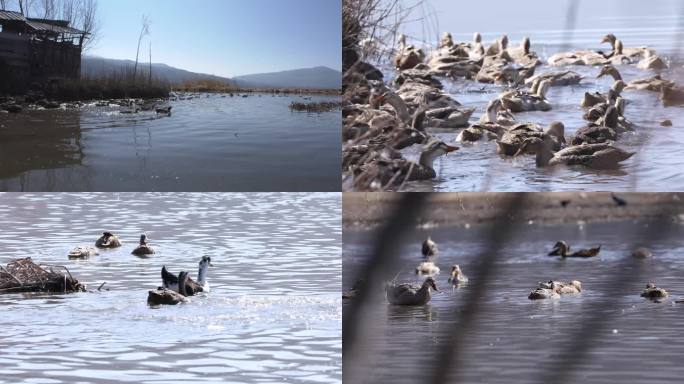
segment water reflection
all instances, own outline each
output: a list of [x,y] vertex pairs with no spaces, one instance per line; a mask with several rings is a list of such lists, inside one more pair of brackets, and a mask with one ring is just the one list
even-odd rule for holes
[[[80,110],[34,111],[13,115],[0,115],[0,157],[1,163],[0,189],[11,191],[242,191],[337,191],[341,188],[338,174],[340,167],[339,132],[341,117],[339,111],[316,114],[290,113],[288,104],[301,98],[295,95],[277,97],[222,98],[218,95],[204,94],[194,99],[171,102],[174,113],[167,117],[148,112],[131,115],[120,114],[118,107],[103,107],[87,106]],[[318,96],[311,97],[312,102],[335,100],[335,96]],[[71,133],[69,140],[51,135],[63,131]]]

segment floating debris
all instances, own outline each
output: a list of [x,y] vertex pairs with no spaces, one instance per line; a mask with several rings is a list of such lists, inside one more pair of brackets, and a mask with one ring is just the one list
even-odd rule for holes
[[0,293],[47,292],[61,293],[84,292],[87,288],[73,277],[65,266],[45,265],[41,266],[34,263],[30,257],[29,258],[19,259],[11,262],[5,267],[0,266]]

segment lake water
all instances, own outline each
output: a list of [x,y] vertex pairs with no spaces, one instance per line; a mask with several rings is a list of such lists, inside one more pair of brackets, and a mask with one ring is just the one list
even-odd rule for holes
[[188,192],[307,191],[333,192],[340,190],[339,132],[341,117],[339,111],[317,114],[291,112],[288,108],[291,102],[310,102],[336,100],[335,96],[312,95],[309,101],[298,95],[275,97],[269,94],[230,98],[219,94],[201,94],[193,99],[170,102],[173,108],[171,117],[157,116],[153,111],[130,115],[120,114],[118,107],[86,107],[79,110],[35,111],[12,115],[0,115],[0,191],[184,191]]
[[[654,240],[654,244],[642,243],[652,249],[654,257],[646,260],[632,259],[630,255],[636,244],[651,228],[645,222],[573,223],[552,226],[537,224],[523,225],[496,256],[494,278],[488,279],[479,312],[460,343],[461,363],[451,376],[454,383],[531,383],[556,381],[546,376],[567,365],[562,354],[576,342],[578,331],[592,331],[586,356],[571,373],[567,382],[615,383],[622,382],[679,383],[684,372],[680,357],[684,343],[681,338],[681,330],[684,325],[684,305],[672,301],[684,297],[684,258],[684,225],[680,222],[672,225],[671,232]],[[450,335],[458,330],[465,303],[477,278],[474,271],[479,264],[479,254],[486,246],[484,236],[490,227],[476,225],[471,227],[446,227],[430,230],[417,230],[397,241],[403,245],[394,262],[394,268],[384,271],[389,281],[397,274],[398,281],[419,281],[412,271],[421,259],[420,243],[429,235],[438,243],[440,253],[437,262],[443,272],[435,278],[439,289],[428,305],[415,307],[392,306],[387,303],[383,291],[372,292],[372,305],[363,324],[365,339],[352,351],[345,350],[345,377],[356,383],[412,383],[424,381],[434,370]],[[343,287],[349,289],[372,251],[372,231],[345,229],[343,237]],[[527,297],[538,281],[578,279],[582,282],[583,293],[573,296],[564,296],[557,300],[530,301]],[[603,245],[601,252],[597,258],[560,260],[545,255],[556,241],[562,239],[577,248]],[[671,297],[661,304],[639,297],[647,282],[655,282],[670,292]],[[468,285],[453,290],[447,280],[451,264],[459,264],[470,280]],[[629,277],[623,290],[615,290],[612,279],[624,270]],[[601,328],[596,322],[585,324],[592,319],[609,319]],[[347,369],[352,354],[355,362],[353,368]],[[345,312],[351,301],[342,304]],[[586,352],[575,351],[580,357]]]
[[[460,150],[436,162],[438,177],[434,180],[407,183],[404,189],[409,191],[552,191],[604,190],[623,191],[684,191],[684,159],[679,150],[684,144],[684,138],[679,132],[684,126],[684,110],[680,107],[663,107],[658,93],[645,91],[626,91],[623,95],[628,101],[625,116],[636,125],[635,132],[623,135],[616,145],[637,154],[616,171],[599,171],[578,167],[557,167],[553,170],[537,169],[532,156],[517,159],[505,158],[496,154],[496,145],[493,141],[460,145]],[[508,34],[511,46],[517,46],[525,35],[530,37],[533,49],[545,63],[548,57],[560,51],[581,49],[610,50],[608,45],[598,43],[606,33],[613,32],[629,47],[648,45],[671,60],[670,69],[660,73],[663,77],[684,85],[684,71],[681,51],[680,36],[684,31],[679,14],[679,3],[664,1],[652,6],[637,2],[607,1],[598,6],[582,1],[575,30],[566,30],[566,2],[560,5],[535,0],[523,7],[516,3],[496,3],[508,17],[497,17],[500,22],[492,23],[492,14],[478,3],[464,4],[438,0],[434,6],[439,23],[439,31],[451,31],[455,41],[471,41],[473,32],[479,29],[486,46],[504,33]],[[552,121],[563,121],[568,136],[588,123],[582,119],[584,110],[579,106],[585,92],[605,91],[614,83],[611,77],[595,78],[601,67],[582,66],[552,67],[545,65],[536,68],[536,74],[554,70],[574,70],[585,77],[578,86],[552,87],[547,97],[554,109],[549,112],[533,112],[516,114],[517,121],[537,123],[545,127]],[[440,78],[446,92],[465,106],[477,108],[470,122],[476,122],[484,114],[487,103],[503,91],[503,87],[462,80],[454,81]],[[646,71],[623,65],[618,67],[625,81],[654,76],[656,71]],[[432,50],[422,39],[421,29],[414,23],[407,26],[405,32],[414,37],[413,42]],[[427,130],[445,141],[453,142],[460,130]],[[419,148],[415,147],[403,151],[407,159],[418,160]],[[389,81],[396,75],[385,63],[382,67]],[[661,127],[660,122],[667,119],[672,120],[673,127]]]
[[[70,294],[1,295],[2,333],[0,340],[0,383],[142,382],[341,383],[341,323],[340,194],[0,194],[0,264],[30,256],[37,262],[64,265],[93,292]],[[210,293],[192,297],[190,303],[153,309],[146,305],[147,291],[161,285],[160,271],[163,264],[174,274],[186,269],[195,279],[199,259],[210,256],[215,267],[209,269]],[[121,236],[123,247],[104,251],[88,260],[68,261],[67,252],[77,245],[92,245],[102,230],[110,230]],[[143,230],[157,253],[148,258],[139,258],[130,254]],[[102,281],[110,291],[96,292]]]

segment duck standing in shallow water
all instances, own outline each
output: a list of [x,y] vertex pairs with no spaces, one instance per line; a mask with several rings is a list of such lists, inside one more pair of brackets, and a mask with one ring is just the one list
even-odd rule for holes
[[103,232],[102,236],[96,240],[95,246],[98,248],[114,248],[122,246],[119,238],[110,232]]
[[579,257],[583,258],[594,257],[598,255],[601,249],[601,244],[597,247],[586,249],[582,249],[576,252],[570,253],[570,246],[564,241],[558,241],[554,246],[553,250],[547,255],[551,256],[572,257]]
[[653,283],[648,283],[645,290],[641,293],[641,297],[643,297],[657,301],[661,299],[668,298],[669,294],[665,289],[659,288]]
[[391,282],[386,288],[386,295],[389,303],[395,305],[403,305],[414,306],[427,304],[431,298],[431,288],[438,292],[434,279],[432,277],[428,277],[421,285],[415,285],[406,283],[395,285]]
[[460,284],[464,284],[468,282],[468,278],[461,270],[459,265],[453,265],[451,271],[451,276],[449,277],[449,281],[451,284],[455,286]]
[[189,276],[185,284],[180,284],[180,274],[177,276],[171,273],[163,266],[161,273],[163,287],[181,293],[181,291],[185,290],[187,296],[191,296],[201,292],[209,292],[210,290],[209,285],[207,280],[208,268],[213,265],[211,262],[211,258],[207,256],[203,256],[199,263],[199,268],[196,283]]
[[141,256],[146,255],[150,255],[155,253],[154,249],[150,247],[147,243],[147,237],[145,234],[141,234],[139,244],[132,252],[133,255]]
[[423,275],[430,275],[428,276],[439,274],[440,270],[435,264],[434,262],[438,253],[438,249],[436,244],[429,236],[423,243],[421,249],[424,261],[419,264],[416,268],[416,274]]

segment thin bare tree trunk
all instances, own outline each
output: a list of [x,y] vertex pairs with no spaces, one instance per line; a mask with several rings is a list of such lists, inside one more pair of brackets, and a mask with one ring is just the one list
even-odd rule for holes
[[138,43],[135,63],[133,81],[135,82],[137,78],[137,71],[139,60],[140,47],[142,40],[145,35],[149,34],[149,19],[147,15],[143,15],[142,20],[142,25]]
[[152,84],[152,44],[150,41],[149,48],[149,79],[148,81],[150,88]]

